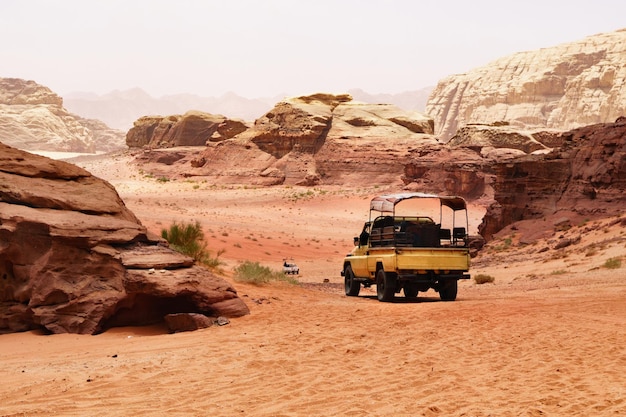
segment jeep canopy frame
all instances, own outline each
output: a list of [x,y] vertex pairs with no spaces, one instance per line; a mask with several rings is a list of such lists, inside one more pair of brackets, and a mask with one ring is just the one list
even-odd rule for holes
[[372,220],[372,212],[378,212],[382,214],[389,213],[395,217],[395,208],[397,204],[405,200],[423,198],[434,199],[438,199],[440,204],[440,215],[439,224],[441,224],[443,217],[443,207],[445,206],[451,209],[453,213],[452,221],[453,223],[453,229],[456,225],[456,213],[459,211],[465,211],[465,227],[469,227],[469,221],[466,201],[462,197],[456,196],[449,196],[416,192],[399,193],[377,196],[370,201],[370,223]]

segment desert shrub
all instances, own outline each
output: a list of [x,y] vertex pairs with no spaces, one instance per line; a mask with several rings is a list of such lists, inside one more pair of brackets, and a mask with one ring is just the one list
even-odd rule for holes
[[492,276],[484,274],[479,274],[474,276],[474,281],[478,284],[491,283],[495,281],[495,278]]
[[260,285],[268,283],[272,281],[282,281],[294,284],[299,282],[292,277],[287,276],[281,271],[273,270],[266,266],[261,265],[259,262],[245,261],[239,264],[234,270],[234,280],[240,282],[252,283],[253,284]]
[[217,270],[221,268],[219,267],[225,263],[220,259],[220,257],[225,251],[225,249],[221,249],[217,251],[216,256],[211,256],[209,251],[206,252],[206,256],[199,260],[202,264],[212,269],[216,269]]
[[505,251],[509,249],[511,247],[513,240],[512,242],[512,238],[506,238],[499,244],[494,246],[493,249],[497,252]]
[[216,256],[212,257],[207,249],[201,224],[197,221],[190,223],[180,223],[175,222],[167,229],[162,229],[161,236],[168,241],[171,247],[176,250],[211,268],[217,268],[223,263],[218,257],[225,252],[222,250],[218,251]]
[[617,258],[610,258],[606,260],[603,266],[608,269],[616,269],[621,267],[621,259]]

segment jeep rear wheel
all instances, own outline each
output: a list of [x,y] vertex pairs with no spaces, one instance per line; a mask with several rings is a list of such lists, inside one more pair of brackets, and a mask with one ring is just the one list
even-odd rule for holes
[[393,300],[395,295],[396,282],[395,275],[386,273],[382,268],[376,273],[377,296],[378,300],[384,302],[389,302]]
[[453,301],[456,299],[458,288],[458,281],[454,279],[449,281],[439,290],[440,298],[443,301]]
[[345,268],[344,274],[345,292],[346,296],[358,296],[360,289],[360,283],[354,279],[355,277],[350,265]]

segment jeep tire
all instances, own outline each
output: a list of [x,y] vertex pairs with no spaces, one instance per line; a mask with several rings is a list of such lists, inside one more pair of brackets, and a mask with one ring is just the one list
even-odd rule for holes
[[361,287],[360,283],[356,280],[353,272],[349,264],[345,269],[344,274],[345,292],[346,296],[358,296]]
[[387,273],[382,269],[379,269],[376,275],[377,295],[378,300],[384,302],[388,302],[393,301],[395,295],[396,283],[396,279],[395,274]]

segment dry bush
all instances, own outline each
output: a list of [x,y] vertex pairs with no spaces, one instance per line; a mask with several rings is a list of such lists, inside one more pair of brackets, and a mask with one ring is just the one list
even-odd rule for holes
[[239,264],[234,270],[234,281],[243,282],[259,285],[265,284],[274,281],[282,281],[294,284],[298,284],[298,282],[295,278],[286,276],[283,272],[273,270],[266,266],[261,265],[259,262],[245,261]]
[[494,283],[495,279],[494,277],[486,274],[478,274],[473,277],[474,280],[476,284]]
[[610,258],[606,260],[603,266],[608,269],[616,269],[621,267],[621,259],[619,258]]

